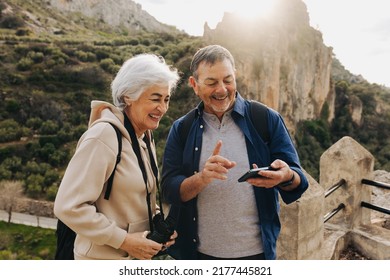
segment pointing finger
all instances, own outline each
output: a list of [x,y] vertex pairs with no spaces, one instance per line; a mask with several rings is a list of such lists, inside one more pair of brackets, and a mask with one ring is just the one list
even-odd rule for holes
[[212,155],[214,156],[215,155],[219,155],[221,149],[222,143],[222,141],[220,140],[217,142]]

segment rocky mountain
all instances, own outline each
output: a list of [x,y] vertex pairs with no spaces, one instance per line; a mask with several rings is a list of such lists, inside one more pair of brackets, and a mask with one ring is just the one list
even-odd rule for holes
[[131,0],[52,0],[46,2],[51,6],[64,14],[67,13],[80,13],[87,17],[96,19],[114,27],[125,29],[131,32],[143,31],[160,33],[163,32],[179,32],[176,27],[163,24],[158,21],[152,16],[142,9],[142,6]]
[[183,32],[172,26],[161,23],[141,8],[143,7],[131,0],[30,0],[26,1],[16,0],[5,0],[1,1],[6,7],[2,12],[3,16],[12,15],[21,15],[29,30],[38,34],[52,34],[64,36],[68,35],[72,36],[76,33],[91,34],[96,37],[99,32],[130,34],[130,35],[142,32],[179,34]]
[[[311,27],[306,6],[302,0],[277,0],[273,18],[259,18],[255,20],[247,20],[234,14],[226,13],[215,29],[210,29],[205,23],[203,39],[208,43],[217,43],[225,46],[231,50],[237,61],[239,90],[243,95],[263,102],[282,113],[293,134],[298,121],[317,119],[325,106],[329,109],[328,122],[334,118],[334,105],[335,99],[334,82],[341,79],[353,82],[362,82],[365,78],[351,75],[333,55],[332,48],[324,45],[321,32]],[[131,0],[36,0],[32,1],[10,0],[5,2],[8,7],[2,11],[3,15],[21,13],[29,28],[36,33],[44,32],[72,37],[76,31],[80,34],[93,33],[96,39],[101,32],[117,32],[130,35],[141,32],[178,34],[182,32],[175,27],[160,23],[152,16],[142,9],[141,5]],[[359,124],[361,105],[352,113]],[[18,11],[22,3],[25,9]]]
[[331,79],[331,73],[333,57],[332,48],[324,45],[321,33],[310,26],[309,17],[306,6],[301,0],[278,0],[272,19],[260,18],[252,21],[243,19],[234,14],[225,13],[222,21],[214,29],[210,29],[206,24],[204,30],[204,38],[210,43],[222,44],[232,51],[236,59],[238,80],[240,85],[240,92],[244,95],[261,101],[282,113],[286,120],[288,126],[293,133],[298,121],[318,118],[325,104],[330,108],[329,121],[333,118],[335,95]]

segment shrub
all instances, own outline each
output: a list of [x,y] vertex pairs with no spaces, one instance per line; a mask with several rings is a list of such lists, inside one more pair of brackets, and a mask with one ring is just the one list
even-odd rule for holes
[[83,62],[92,62],[96,61],[96,56],[95,54],[91,52],[77,51],[76,50],[75,54],[78,59]]
[[28,29],[24,28],[20,28],[14,33],[18,36],[26,36],[30,34],[32,32]]
[[51,165],[55,167],[61,167],[61,165],[65,164],[68,160],[68,153],[64,151],[60,150],[56,150],[51,154],[50,153],[49,158],[48,160]]
[[16,73],[10,73],[7,75],[7,79],[9,83],[9,84],[14,85],[22,85],[24,82],[24,76],[21,75]]
[[99,61],[106,58],[110,57],[110,50],[101,49],[97,49],[95,53],[97,60],[99,60]]
[[99,68],[95,66],[91,66],[93,67],[89,67],[81,69],[75,77],[77,82],[86,85],[88,85],[100,87],[104,86],[106,83],[106,79],[103,71]]
[[141,43],[143,44],[141,45],[150,46],[150,44],[151,44],[149,39],[143,39]]
[[59,128],[57,123],[51,120],[48,120],[43,122],[39,130],[40,134],[47,135],[49,135],[56,134]]
[[0,27],[6,28],[9,29],[16,29],[24,26],[25,24],[25,23],[21,17],[14,15],[6,15],[4,16],[3,16],[1,21],[0,22]]
[[22,159],[18,157],[14,156],[7,158],[1,163],[1,167],[5,169],[3,170],[7,170],[13,174],[17,172],[22,170]]
[[44,184],[45,190],[53,184],[55,183],[59,180],[59,176],[58,172],[51,168],[52,169],[47,169],[47,170],[44,175]]
[[39,63],[43,61],[44,59],[44,54],[41,52],[30,51],[27,55],[27,57],[31,59],[35,63]]
[[107,59],[103,59],[100,63],[100,67],[107,72],[111,74],[114,74],[118,72],[120,67],[121,66],[116,65],[112,59],[110,58],[105,58]]
[[22,131],[20,126],[15,120],[11,119],[6,119],[8,120],[0,121],[0,142],[7,142],[17,140],[19,140],[22,135]]
[[13,99],[9,99],[5,101],[5,107],[6,111],[11,112],[9,113],[14,113],[19,111],[21,107],[20,106],[19,102],[17,100]]
[[46,199],[50,201],[54,201],[56,197],[56,195],[58,191],[58,185],[54,184],[52,185],[48,188],[47,187],[46,194]]
[[164,46],[164,42],[160,39],[157,39],[155,43],[157,45],[163,47]]
[[3,180],[11,180],[13,175],[11,171],[6,168],[6,167],[2,165],[4,164],[0,164],[0,176],[2,179]]
[[21,58],[19,62],[17,64],[17,70],[22,71],[26,71],[31,69],[31,67],[34,63],[34,62],[31,58],[25,57],[23,58]]
[[33,174],[29,176],[28,176],[25,181],[25,188],[26,194],[30,197],[34,198],[38,198],[41,196],[43,189],[42,191],[42,187],[44,183],[44,177],[41,175],[37,174]]
[[128,43],[133,46],[135,46],[139,45],[139,40],[134,38],[132,39],[130,39]]

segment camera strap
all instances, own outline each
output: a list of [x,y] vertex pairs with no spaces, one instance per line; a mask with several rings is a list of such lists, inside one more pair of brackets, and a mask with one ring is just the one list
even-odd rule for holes
[[150,131],[150,139],[148,135],[149,134],[145,134],[144,140],[146,143],[152,168],[156,183],[156,186],[159,197],[159,201],[160,211],[163,218],[164,218],[163,210],[162,205],[162,197],[160,191],[160,187],[158,177],[158,169],[156,161],[154,156],[152,152],[151,145],[152,141],[154,141],[153,138],[152,131]]
[[[124,112],[124,123],[125,127],[129,133],[132,143],[132,147],[137,157],[138,163],[142,172],[144,183],[145,181],[146,195],[146,199],[147,203],[150,231],[153,231],[152,213],[151,206],[150,196],[151,194],[147,186],[147,174],[144,162],[141,155],[141,149],[134,128],[126,114]],[[151,149],[151,138],[150,140],[146,132],[143,139],[146,143],[150,161],[153,173],[155,178],[157,190],[160,198],[160,210],[163,217],[163,212],[161,200],[161,197],[159,189],[158,170],[156,162]],[[151,132],[150,130],[150,136],[152,136]]]

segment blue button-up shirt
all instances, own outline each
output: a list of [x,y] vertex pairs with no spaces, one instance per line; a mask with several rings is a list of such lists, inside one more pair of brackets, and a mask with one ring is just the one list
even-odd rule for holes
[[[259,166],[269,166],[274,160],[279,159],[284,161],[295,171],[300,175],[301,183],[297,188],[291,191],[285,191],[277,187],[269,188],[254,187],[254,191],[260,223],[259,225],[262,235],[263,246],[266,259],[276,259],[276,242],[280,231],[279,208],[278,192],[280,194],[284,202],[288,204],[298,199],[308,187],[308,181],[302,171],[296,150],[280,114],[268,107],[268,127],[270,138],[269,143],[265,143],[259,135],[251,121],[250,112],[250,102],[243,99],[238,92],[232,113],[232,117],[245,136],[248,158],[250,163],[248,170],[254,162]],[[202,145],[202,135],[204,127],[203,116],[203,104],[201,103],[196,109],[194,118],[186,139],[181,139],[180,129],[183,124],[183,117],[175,121],[172,126],[167,139],[163,160],[162,179],[162,189],[165,200],[171,204],[171,215],[176,216],[178,237],[174,245],[169,248],[169,254],[176,259],[197,259],[198,232],[197,217],[197,197],[182,203],[180,196],[180,186],[184,179],[193,175],[199,171],[199,164]],[[232,204],[225,207],[234,207]],[[240,230],[233,227],[231,230]]]

